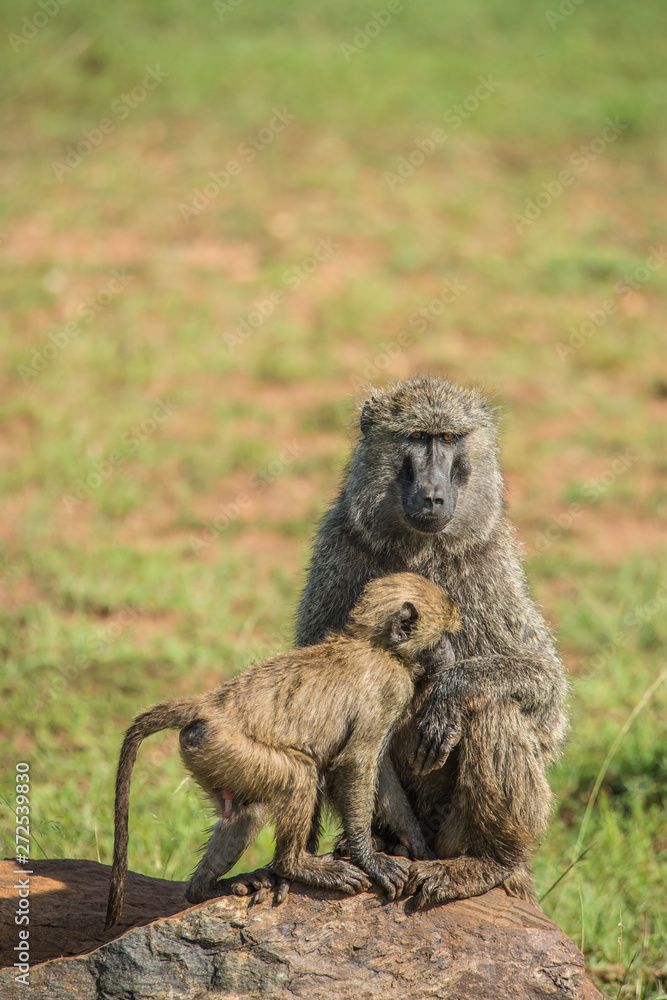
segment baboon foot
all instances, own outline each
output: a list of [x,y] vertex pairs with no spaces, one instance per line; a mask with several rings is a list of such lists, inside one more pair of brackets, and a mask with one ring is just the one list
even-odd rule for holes
[[451,860],[419,861],[412,864],[409,876],[404,889],[404,895],[414,895],[412,909],[420,909],[430,905],[440,904],[460,899],[465,899],[480,895],[500,884],[509,873],[508,868],[490,860],[485,860],[468,856],[462,856]]
[[385,852],[390,855],[404,857],[413,860],[435,860],[437,856],[430,850],[421,834],[413,836],[407,833],[401,833],[395,845],[390,849]]
[[378,884],[384,889],[388,898],[392,900],[400,896],[409,874],[411,864],[403,857],[392,857],[388,855],[374,852],[368,859],[367,857],[355,859],[355,863]]
[[516,866],[508,877],[504,880],[503,885],[508,892],[531,903],[541,909],[535,891],[535,887],[534,878],[531,867],[527,862]]
[[289,889],[289,884],[287,880],[266,874],[263,869],[253,873],[240,875],[229,879],[203,879],[195,876],[188,885],[185,892],[185,896],[189,903],[195,904],[230,894],[241,896],[252,893],[253,897],[251,901],[252,905],[262,902],[266,899],[267,891],[273,889],[275,893],[274,900],[276,904],[282,903],[288,895]]
[[234,895],[239,896],[253,895],[251,904],[256,905],[265,901],[269,892],[274,890],[274,904],[278,905],[286,900],[290,887],[290,881],[276,873],[270,865],[250,873],[244,873],[231,880],[231,890]]
[[404,896],[414,896],[410,907],[415,910],[431,905],[445,903],[460,897],[451,883],[451,879],[447,872],[445,863],[437,861],[422,861],[412,864],[409,876],[403,890]]
[[382,844],[379,847],[373,842],[374,849],[393,857],[405,858],[410,861],[415,860],[435,860],[437,855],[430,850],[423,839],[415,839],[405,835],[401,835],[400,838],[390,845]]
[[338,890],[351,895],[370,888],[371,883],[362,870],[347,861],[337,858],[331,855],[300,857],[296,862],[288,861],[274,861],[272,866],[287,877],[313,887]]
[[392,848],[385,853],[395,857],[401,857],[410,860],[414,857],[409,848],[402,843],[395,843]]
[[185,894],[187,901],[192,904],[200,903],[215,897],[216,893],[213,887],[216,881],[214,877],[204,877],[196,873],[186,887]]

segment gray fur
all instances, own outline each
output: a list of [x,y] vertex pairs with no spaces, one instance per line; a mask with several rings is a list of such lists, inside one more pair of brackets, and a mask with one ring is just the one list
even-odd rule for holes
[[[567,727],[564,706],[567,689],[563,666],[556,652],[550,632],[528,591],[519,546],[505,511],[504,485],[498,459],[496,420],[491,406],[479,392],[430,375],[374,390],[360,412],[361,437],[350,459],[339,494],[318,530],[313,557],[298,616],[297,645],[319,643],[328,631],[342,627],[366,583],[372,578],[406,570],[423,575],[443,588],[459,608],[462,627],[452,638],[456,661],[417,702],[415,712],[393,742],[394,766],[440,861],[415,862],[409,890],[418,893],[417,905],[476,895],[501,882],[524,898],[535,900],[528,854],[546,828],[552,800],[544,769],[561,751]],[[403,514],[397,480],[409,434],[416,432],[461,434],[460,461],[467,464],[467,480],[460,486],[454,515],[443,531],[427,534],[412,529]],[[441,768],[415,773],[412,739],[436,745],[459,728],[460,739]]]

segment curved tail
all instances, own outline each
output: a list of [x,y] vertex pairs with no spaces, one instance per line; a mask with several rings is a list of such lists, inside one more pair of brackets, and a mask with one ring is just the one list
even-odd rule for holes
[[126,732],[120,753],[115,786],[114,847],[105,930],[117,923],[122,911],[127,877],[128,821],[131,777],[140,744],[146,737],[166,729],[179,729],[197,719],[201,705],[201,697],[174,700],[158,705],[138,715]]

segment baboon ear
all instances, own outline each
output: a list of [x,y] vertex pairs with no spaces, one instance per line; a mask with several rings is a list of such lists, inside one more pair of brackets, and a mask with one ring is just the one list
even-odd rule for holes
[[372,399],[365,402],[361,412],[360,423],[360,429],[363,435],[365,435],[372,425],[372,417],[371,404],[376,401]]
[[420,618],[420,612],[412,602],[405,601],[400,610],[392,619],[391,637],[395,642],[399,643],[409,639],[416,629]]

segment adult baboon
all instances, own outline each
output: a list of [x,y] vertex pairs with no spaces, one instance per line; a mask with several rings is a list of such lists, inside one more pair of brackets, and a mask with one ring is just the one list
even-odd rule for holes
[[544,768],[559,753],[566,731],[564,670],[544,620],[529,595],[514,530],[507,517],[493,409],[478,391],[427,375],[372,391],[360,411],[361,437],[353,453],[336,500],[321,524],[298,617],[297,645],[308,646],[344,624],[366,582],[389,573],[409,571],[422,574],[444,589],[458,606],[462,627],[452,639],[456,663],[441,673],[428,691],[421,693],[416,713],[394,736],[391,752],[395,768],[438,860],[415,862],[406,891],[416,893],[416,906],[478,895],[502,883],[518,896],[536,902],[529,851],[546,828],[552,799]]
[[[160,704],[138,716],[127,731],[120,753],[116,783],[114,851],[106,926],[116,923],[122,910],[127,872],[128,820],[131,774],[142,739],[166,728],[180,728],[181,755],[186,766],[222,814],[185,894],[191,903],[216,895],[215,884],[232,866],[272,813],[277,843],[272,867],[276,874],[312,885],[352,892],[369,887],[368,875],[383,887],[390,899],[400,894],[408,874],[407,864],[372,849],[371,825],[378,782],[392,828],[402,841],[407,840],[414,857],[432,857],[386,753],[393,731],[413,698],[416,679],[443,658],[443,635],[458,628],[456,609],[443,590],[420,576],[404,573],[370,581],[359,596],[343,629],[308,648],[288,651],[240,674],[209,694]],[[342,817],[346,852],[353,864],[334,856],[315,857],[323,796]]]

